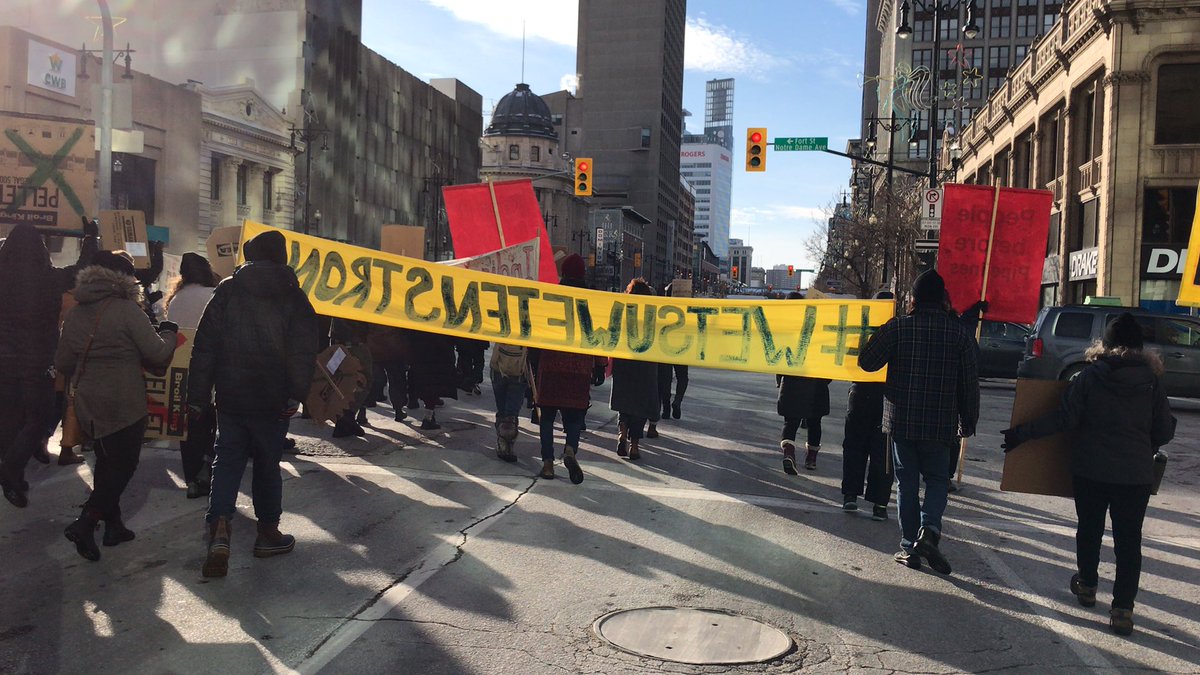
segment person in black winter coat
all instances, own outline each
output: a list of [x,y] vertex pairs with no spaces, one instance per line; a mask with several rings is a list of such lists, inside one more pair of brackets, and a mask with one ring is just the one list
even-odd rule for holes
[[[850,385],[843,446],[843,473],[841,490],[843,497],[843,510],[849,512],[858,511],[857,496],[864,495],[873,505],[872,519],[879,521],[887,520],[887,508],[894,478],[888,461],[887,440],[882,430],[885,384],[857,382]],[[893,299],[893,293],[881,290],[873,299]],[[864,479],[867,485],[864,494]]]
[[6,499],[21,509],[27,505],[28,484],[23,477],[29,457],[37,455],[40,461],[48,461],[44,446],[55,405],[53,361],[59,338],[59,324],[63,294],[74,287],[77,272],[87,266],[98,248],[95,225],[85,219],[85,236],[78,261],[72,267],[58,268],[52,266],[47,248],[36,229],[28,225],[17,225],[0,247],[0,399],[5,402],[0,408],[0,486]]
[[[822,437],[821,419],[830,413],[829,379],[777,375],[777,413],[785,419],[780,445],[783,455],[783,468],[790,475],[797,475],[795,442],[798,429],[807,428],[807,436],[805,468],[814,471]],[[787,299],[796,300],[805,297],[799,292],[793,291],[788,294]]]
[[1074,431],[1071,461],[1075,502],[1078,521],[1076,539],[1077,571],[1070,579],[1070,588],[1084,607],[1095,606],[1098,581],[1098,568],[1106,515],[1111,515],[1116,567],[1109,626],[1120,635],[1132,633],[1134,601],[1139,587],[1142,527],[1154,478],[1154,454],[1174,437],[1175,423],[1166,393],[1159,380],[1163,365],[1156,354],[1143,352],[1143,335],[1135,317],[1125,312],[1107,327],[1102,342],[1086,352],[1090,364],[1068,385],[1058,410],[1039,419],[1004,431],[1006,453],[1026,441],[1065,431]]
[[197,408],[209,401],[215,387],[218,424],[209,508],[205,518],[209,528],[208,554],[202,571],[205,577],[226,576],[230,549],[230,529],[238,491],[247,462],[253,460],[252,497],[259,530],[254,551],[256,558],[291,552],[295,539],[278,531],[282,510],[282,481],[279,468],[289,419],[310,389],[318,345],[318,325],[312,305],[299,286],[295,273],[287,265],[285,238],[273,231],[258,235],[245,250],[248,262],[219,284],[202,317],[196,334],[190,366],[188,389],[189,408]]

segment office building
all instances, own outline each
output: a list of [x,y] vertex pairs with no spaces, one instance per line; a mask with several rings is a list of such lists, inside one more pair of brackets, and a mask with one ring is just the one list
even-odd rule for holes
[[744,285],[749,285],[751,277],[751,271],[753,255],[753,247],[745,245],[742,239],[728,239],[729,259],[729,277],[732,282]]

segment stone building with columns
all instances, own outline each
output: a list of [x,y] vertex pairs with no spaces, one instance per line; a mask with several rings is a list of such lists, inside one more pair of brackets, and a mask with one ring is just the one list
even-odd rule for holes
[[952,166],[961,182],[1052,190],[1054,198],[1043,276],[1042,305],[1081,303],[1088,296],[1117,296],[1124,304],[1173,311],[1200,179],[1200,0],[1077,0],[1067,5],[1058,23],[1031,46],[1028,53],[960,133],[945,144],[945,166]]
[[198,193],[200,229],[204,236],[215,228],[238,225],[247,218],[273,226],[291,229],[297,203],[305,198],[303,194],[297,194],[294,167],[294,153],[304,149],[301,141],[294,141],[289,132],[290,122],[255,89],[253,80],[240,85],[225,87],[207,87],[191,81],[186,87],[200,94],[203,126],[201,138]]

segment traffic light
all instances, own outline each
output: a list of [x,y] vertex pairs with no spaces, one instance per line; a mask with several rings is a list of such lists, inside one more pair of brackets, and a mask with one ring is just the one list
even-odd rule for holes
[[574,158],[574,195],[581,197],[589,197],[593,195],[592,182],[592,173],[593,163],[591,158]]
[[746,171],[755,172],[761,172],[765,171],[767,132],[767,128],[749,128],[747,132],[746,155]]
[[739,268],[737,265],[733,265],[731,272],[731,276],[734,280],[739,278]]
[[794,275],[794,266],[792,265],[788,265],[787,267],[787,271],[788,277],[793,277]]

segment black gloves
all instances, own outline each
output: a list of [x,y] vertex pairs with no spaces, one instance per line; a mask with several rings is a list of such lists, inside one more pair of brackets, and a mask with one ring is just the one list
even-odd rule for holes
[[1004,441],[1001,447],[1003,448],[1006,453],[1019,446],[1023,441],[1017,433],[1015,429],[1006,429],[1002,431],[1004,437]]
[[604,384],[605,378],[605,367],[602,365],[596,365],[593,370],[592,383],[593,386],[600,386]]
[[174,322],[170,321],[161,321],[158,326],[158,331],[160,334],[168,331],[178,333],[179,329],[178,325]]
[[95,220],[89,219],[85,216],[81,216],[83,228],[84,237],[94,237],[99,235],[99,231],[98,222]]

